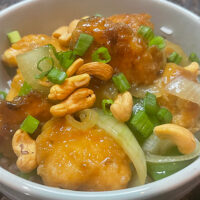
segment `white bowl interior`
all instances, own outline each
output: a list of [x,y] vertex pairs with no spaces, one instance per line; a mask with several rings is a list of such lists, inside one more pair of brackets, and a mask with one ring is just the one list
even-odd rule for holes
[[[84,16],[92,15],[99,13],[105,16],[109,16],[113,14],[122,13],[148,13],[152,15],[152,20],[155,25],[155,29],[158,34],[162,34],[160,31],[160,27],[165,26],[173,30],[173,35],[167,38],[181,45],[188,55],[191,52],[200,52],[199,38],[200,32],[200,21],[199,17],[184,9],[162,0],[103,0],[99,1],[95,0],[39,0],[28,0],[12,7],[0,13],[0,54],[2,54],[5,49],[9,47],[9,43],[6,34],[13,30],[19,30],[22,36],[33,33],[40,33],[51,34],[53,30],[62,25],[68,24],[72,20]],[[175,190],[187,183],[189,183],[200,174],[200,169],[196,169],[200,164],[200,159],[199,159],[185,169],[165,179],[143,186],[119,191],[109,192],[102,192],[98,193],[75,192],[66,190],[54,189],[56,188],[51,189],[45,186],[41,186],[24,180],[21,186],[22,179],[11,174],[0,168],[0,184],[5,187],[25,193],[34,197],[33,199],[49,199],[53,200],[58,199],[80,199],[87,200],[96,198],[97,200],[110,199],[116,200],[131,199],[150,199],[170,191]],[[10,76],[8,71],[0,62],[0,90],[8,88],[7,82]],[[184,191],[181,193],[185,192],[195,184],[193,183]]]

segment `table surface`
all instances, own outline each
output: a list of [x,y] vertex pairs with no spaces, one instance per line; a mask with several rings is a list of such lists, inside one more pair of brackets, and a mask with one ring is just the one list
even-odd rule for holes
[[[170,1],[178,4],[190,10],[199,15],[200,15],[200,0],[168,0]],[[181,200],[199,200],[200,198],[200,186],[199,184],[194,190]],[[0,10],[4,9],[13,4],[19,2],[23,0],[0,0]],[[0,200],[8,200],[7,198],[0,194]]]

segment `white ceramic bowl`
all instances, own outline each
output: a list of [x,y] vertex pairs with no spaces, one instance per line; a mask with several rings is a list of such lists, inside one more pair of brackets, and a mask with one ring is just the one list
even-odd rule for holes
[[[72,20],[87,15],[92,15],[96,13],[100,13],[106,16],[118,13],[139,13],[143,12],[151,14],[157,33],[162,34],[159,27],[166,26],[174,31],[172,35],[167,38],[180,44],[188,54],[190,51],[200,52],[199,38],[200,32],[200,21],[199,17],[180,7],[163,0],[87,0],[29,0],[13,6],[0,13],[0,55],[9,45],[6,33],[12,30],[16,29],[20,31],[21,35],[25,35],[31,33],[43,33],[50,34],[58,26],[66,24]],[[200,182],[200,159],[198,159],[189,166],[175,174],[168,177],[162,180],[158,181],[138,187],[115,191],[105,192],[79,192],[48,187],[27,181],[8,172],[0,167],[0,191],[9,197],[14,200],[90,200],[151,200],[172,200],[181,198],[185,194],[190,191]],[[6,88],[9,78],[8,71],[0,65],[0,90]]]

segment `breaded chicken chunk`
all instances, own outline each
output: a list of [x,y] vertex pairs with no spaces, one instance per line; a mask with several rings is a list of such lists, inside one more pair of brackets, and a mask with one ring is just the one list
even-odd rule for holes
[[97,17],[93,17],[80,20],[77,26],[72,35],[72,38],[70,44],[70,48],[73,49],[81,33],[85,33],[93,36],[94,40],[92,44],[84,56],[85,62],[91,61],[91,56],[94,51],[100,47],[104,46],[108,49],[112,59],[109,64],[114,68],[115,73],[119,72],[123,72],[126,76],[129,81],[138,84],[149,84],[153,82],[160,74],[165,65],[165,57],[163,51],[159,50],[156,46],[148,47],[148,43],[140,36],[138,35],[137,31],[141,25],[146,25],[152,27],[154,27],[150,21],[150,16],[146,14],[135,14],[131,15],[117,15],[107,18]]
[[8,49],[6,50],[2,56],[2,59],[5,64],[11,67],[16,67],[17,65],[16,56],[20,54],[22,54],[26,52],[36,48],[42,46],[49,44],[51,44],[55,47],[57,51],[59,51],[63,50],[63,47],[61,47],[59,42],[58,39],[42,34],[38,34],[36,35],[32,34],[30,35],[24,36],[22,39],[15,43]]
[[198,124],[200,115],[200,109],[198,105],[192,102],[182,99],[179,98],[171,94],[166,93],[164,89],[165,87],[170,81],[179,76],[182,76],[188,79],[195,81],[196,79],[196,75],[187,70],[182,67],[177,66],[176,64],[170,63],[171,64],[167,64],[167,65],[162,76],[162,80],[161,87],[162,96],[158,98],[158,101],[160,105],[166,107],[171,111],[173,115],[173,119],[172,122],[179,125],[189,129],[193,132],[199,130]]
[[37,159],[39,166],[37,170],[38,173],[42,178],[45,185],[75,190],[97,191],[112,190],[126,188],[131,177],[130,162],[128,158],[119,145],[103,130],[96,127],[86,131],[80,130],[69,125],[64,118],[53,118],[44,125],[42,133],[38,137],[36,141],[37,147]]

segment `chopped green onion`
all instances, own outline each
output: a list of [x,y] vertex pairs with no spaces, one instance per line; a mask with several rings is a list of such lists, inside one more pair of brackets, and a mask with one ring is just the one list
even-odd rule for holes
[[151,28],[147,26],[140,26],[139,31],[138,29],[138,34],[142,36],[144,36],[142,37],[149,41],[153,39],[154,37],[154,33],[152,29],[153,28]]
[[48,80],[53,83],[58,84],[62,84],[65,80],[67,76],[68,75],[64,72],[58,69],[54,68],[47,74],[47,76]]
[[0,91],[0,98],[2,99],[6,99],[7,93],[3,91]]
[[83,56],[88,49],[92,43],[94,38],[93,37],[93,36],[83,33],[81,33],[77,42],[74,49],[74,53],[79,56]]
[[[51,64],[51,68],[54,66],[54,61],[52,57],[48,57],[46,56],[44,57],[38,61],[37,65],[37,69],[42,72],[43,72],[43,70],[40,65],[41,65],[42,62],[46,61],[50,61],[51,62],[50,66]],[[50,69],[50,70],[51,70],[51,69]]]
[[152,46],[156,46],[160,49],[161,49],[165,48],[166,44],[164,38],[160,36],[155,36],[154,38],[149,41],[149,46],[151,47]]
[[21,37],[18,31],[11,31],[13,32],[9,32],[7,35],[10,42],[10,43],[14,44],[13,43],[19,42],[17,41],[21,40]]
[[71,66],[74,61],[75,61],[76,57],[73,52],[74,51],[69,51],[65,52],[59,52],[58,55],[58,59],[60,63],[60,65],[66,69],[67,69]]
[[152,116],[149,116],[149,118],[154,127],[159,126],[157,125],[161,125],[161,123],[157,117],[153,115],[154,116],[150,115]]
[[111,61],[111,57],[107,48],[105,47],[101,47],[95,51],[92,55],[92,61],[95,62],[107,63]]
[[172,55],[171,53],[167,59],[168,62],[178,64],[181,62],[182,58],[183,57],[178,54],[179,53],[173,52]]
[[[56,58],[58,59],[58,52],[57,52],[55,47],[51,44],[47,44],[47,46],[48,46],[50,50],[52,50],[53,53]],[[50,54],[51,56],[51,51]]]
[[123,73],[119,73],[119,74],[113,76],[112,79],[114,83],[114,84],[117,88],[119,91],[120,92],[122,93],[130,89],[130,85],[126,77]]
[[4,154],[0,153],[0,159],[4,156],[2,155]]
[[29,94],[32,89],[32,87],[25,81],[23,84],[23,85],[20,90],[18,95],[21,96],[23,96]]
[[48,71],[43,72],[40,74],[39,75],[35,75],[35,79],[41,79],[45,77],[46,75],[47,77],[47,74],[52,70],[48,70]]
[[30,115],[28,115],[24,121],[22,123],[20,127],[20,129],[21,129],[26,132],[30,134],[32,134],[37,128],[40,122],[38,122],[40,121]]
[[200,60],[196,53],[191,53],[189,57],[189,60],[192,62],[198,62],[200,65]]
[[112,115],[111,111],[108,109],[107,108],[108,105],[112,105],[114,103],[112,99],[106,99],[102,100],[102,108],[105,114]]
[[166,123],[170,123],[172,120],[172,115],[170,111],[168,109],[164,108],[160,108],[160,109],[157,114],[157,117],[161,122]]
[[149,137],[152,134],[153,130],[154,127],[146,113],[143,111],[138,111],[136,114],[131,117],[130,124],[145,138]]
[[156,97],[155,95],[148,92],[147,92],[144,99],[144,106],[146,113],[150,115],[154,115],[158,112],[159,108],[158,104],[157,103]]
[[96,17],[103,17],[103,15],[96,13],[98,14],[93,15]]

